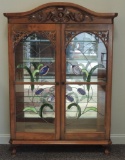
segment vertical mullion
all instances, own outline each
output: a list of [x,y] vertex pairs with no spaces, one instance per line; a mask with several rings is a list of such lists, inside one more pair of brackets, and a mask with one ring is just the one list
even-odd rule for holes
[[60,55],[61,61],[61,114],[60,112],[61,120],[61,139],[65,139],[64,134],[65,136],[65,90],[66,86],[65,88],[65,83],[62,83],[66,81],[66,63],[65,48],[65,24],[62,24],[61,27],[61,57]]
[[61,118],[60,113],[60,104],[61,106],[60,101],[60,96],[61,98],[60,93],[60,72],[61,68],[60,64],[61,66],[60,61],[60,26],[58,23],[56,26],[56,47],[55,62],[55,94],[56,98],[54,99],[56,99],[55,104],[55,116],[56,120],[55,125],[55,134],[56,132],[55,137],[56,139],[60,139],[60,126],[61,128],[60,120],[60,116]]

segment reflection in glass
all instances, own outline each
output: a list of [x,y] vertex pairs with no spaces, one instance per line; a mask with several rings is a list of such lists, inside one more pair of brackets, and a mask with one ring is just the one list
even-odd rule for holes
[[101,39],[94,34],[85,32],[83,32],[74,37],[68,45],[66,49],[66,81],[72,82],[79,81],[84,82],[82,81],[87,81],[89,82],[91,77],[91,81],[106,81],[106,69],[107,57],[106,48],[104,44]]
[[[66,86],[66,100],[65,102],[66,110],[65,114],[66,118],[66,132],[69,133],[73,133],[71,132],[78,133],[82,133],[86,131],[89,132],[93,131],[98,132],[104,132],[105,130],[105,125],[104,121],[105,117],[105,103],[106,77],[107,53],[105,45],[101,39],[94,34],[92,33],[91,33],[84,32],[77,35],[71,40],[66,49],[66,80],[68,83]],[[101,84],[103,85],[98,85],[98,82],[105,82]],[[70,84],[70,82],[75,82],[75,84]],[[95,81],[95,84],[90,83]],[[83,85],[82,83],[78,82],[83,82]]]
[[51,41],[44,37],[38,33],[35,33],[28,36],[29,37],[24,37],[18,44],[15,49],[15,65],[16,79],[17,81],[30,82],[45,82],[43,81],[54,82],[55,80],[55,51],[54,47],[51,42]]
[[23,130],[31,132],[40,131],[44,132],[44,128],[47,133],[47,128],[49,132],[54,132],[54,128],[55,110],[55,86],[51,85],[34,85],[34,89],[32,91],[31,87],[33,86],[29,85],[16,85],[15,90],[16,88],[16,94],[15,92],[16,100],[16,117],[17,131],[23,131]]
[[[66,88],[66,131],[69,132],[71,131],[78,132],[78,130],[82,132],[83,130],[90,131],[94,131],[92,130],[99,131],[104,131],[104,127],[105,109],[105,86],[97,85],[67,85]],[[88,91],[88,87],[90,87],[89,89]]]

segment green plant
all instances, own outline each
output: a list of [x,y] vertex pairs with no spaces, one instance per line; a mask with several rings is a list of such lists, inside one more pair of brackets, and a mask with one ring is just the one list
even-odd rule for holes
[[[33,73],[30,68],[23,64],[21,64],[17,65],[17,68],[24,69],[29,73],[31,83],[32,82],[34,82],[36,78],[36,81],[38,81],[39,76],[35,75],[40,72],[40,68],[44,65],[43,64],[39,64],[37,67],[36,63],[32,63],[34,67]],[[31,89],[33,92],[34,88],[34,84],[31,84]]]

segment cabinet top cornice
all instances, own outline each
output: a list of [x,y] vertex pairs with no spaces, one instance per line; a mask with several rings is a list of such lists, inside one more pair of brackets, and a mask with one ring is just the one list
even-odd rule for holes
[[[16,22],[16,20],[20,19],[20,23],[59,23],[98,23],[103,22],[103,20],[105,20],[104,23],[112,23],[114,18],[119,14],[117,13],[98,13],[90,10],[86,8],[79,5],[73,3],[59,2],[55,2],[51,3],[47,3],[40,6],[32,10],[26,12],[10,13],[4,13],[4,17],[5,15],[8,19],[10,23],[12,23]],[[106,21],[107,20],[109,21]]]

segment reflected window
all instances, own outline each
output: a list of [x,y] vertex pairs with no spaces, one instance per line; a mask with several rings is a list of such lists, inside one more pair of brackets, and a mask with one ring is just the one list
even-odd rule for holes
[[67,81],[77,81],[78,78],[81,81],[87,81],[87,74],[88,74],[93,70],[91,78],[91,81],[106,81],[106,73],[107,55],[107,51],[105,45],[101,39],[96,35],[92,33],[90,33],[84,32],[77,35],[71,40],[66,49],[66,67],[67,77]]
[[[105,105],[106,79],[107,51],[105,45],[101,39],[99,37],[92,33],[91,33],[84,32],[77,35],[71,40],[66,49],[66,80],[68,83],[65,94],[66,96],[65,106],[66,128],[66,132],[69,133],[75,132],[73,133],[88,131],[90,132],[94,130],[97,131],[104,131],[105,129],[105,125],[104,121],[105,117]],[[70,84],[70,82],[75,82],[74,84]],[[98,82],[102,82],[100,86]],[[90,82],[95,82],[97,83],[92,83]],[[84,82],[82,83],[84,84],[80,83],[79,82]],[[86,82],[88,83],[83,83]]]
[[15,65],[16,79],[17,81],[30,82],[46,82],[44,81],[50,82],[54,82],[55,80],[55,48],[51,42],[50,40],[43,36],[39,33],[35,33],[23,38],[18,44],[15,49]]

